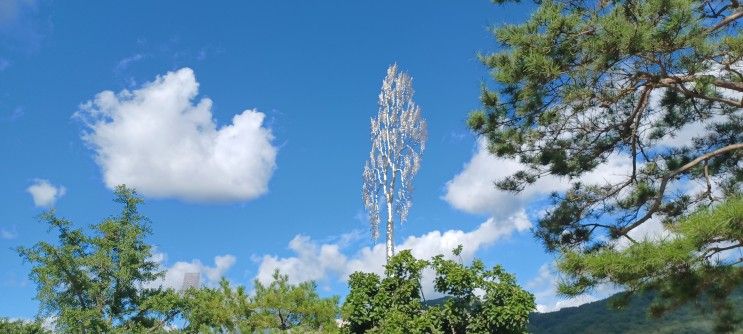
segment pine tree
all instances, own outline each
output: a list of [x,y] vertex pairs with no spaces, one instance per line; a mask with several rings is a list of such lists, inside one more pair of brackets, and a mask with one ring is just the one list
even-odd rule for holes
[[[549,251],[556,252],[563,261],[560,267],[568,277],[562,292],[575,295],[603,283],[615,283],[631,290],[662,289],[661,297],[675,305],[697,298],[701,293],[722,298],[743,281],[740,253],[743,242],[739,232],[742,228],[740,216],[730,215],[722,219],[695,219],[693,215],[720,207],[728,212],[740,212],[738,197],[743,189],[743,37],[740,26],[743,10],[738,0],[636,0],[596,1],[548,0],[538,2],[538,8],[525,23],[494,28],[495,37],[503,46],[502,50],[482,57],[496,84],[482,91],[483,110],[473,113],[468,120],[471,128],[486,137],[491,154],[521,161],[525,168],[497,182],[498,188],[518,192],[546,175],[562,177],[570,182],[569,190],[552,195],[554,204],[538,222],[534,232]],[[669,233],[680,233],[683,240],[693,240],[694,247],[671,248],[663,241],[644,240],[642,230],[650,224],[662,224]],[[583,175],[600,170],[609,159],[627,160],[625,172],[594,184],[582,180]],[[621,265],[593,257],[613,251],[624,257]],[[652,266],[645,262],[650,251],[657,252]],[[691,133],[688,139],[676,134]]]

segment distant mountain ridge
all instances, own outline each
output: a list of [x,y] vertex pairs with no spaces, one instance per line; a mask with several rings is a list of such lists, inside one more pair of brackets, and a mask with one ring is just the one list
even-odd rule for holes
[[[611,299],[620,298],[618,294],[602,300],[573,307],[564,308],[558,311],[547,313],[533,313],[530,317],[529,332],[537,334],[544,333],[556,334],[567,333],[571,334],[590,333],[651,333],[684,334],[713,333],[715,315],[708,305],[687,305],[656,319],[649,316],[648,309],[654,297],[652,293],[647,293],[640,295],[634,296],[629,303],[621,309],[615,309],[611,307]],[[743,318],[743,289],[738,289],[731,297],[738,311],[739,316]],[[743,333],[743,329],[738,329],[737,333]]]
[[[601,334],[623,333],[638,334],[650,333],[663,334],[690,334],[713,333],[715,316],[708,305],[695,306],[691,305],[684,306],[657,319],[651,318],[648,313],[648,309],[654,297],[653,293],[647,293],[640,295],[634,296],[629,303],[621,309],[615,309],[610,306],[613,299],[620,298],[619,293],[608,298],[574,307],[568,307],[551,313],[534,313],[530,314],[529,333],[540,334],[580,334],[584,333]],[[743,318],[743,287],[732,294],[731,299],[739,312],[739,316]],[[424,301],[425,306],[434,306],[443,303],[448,297]],[[743,329],[739,329],[735,333],[743,334]]]

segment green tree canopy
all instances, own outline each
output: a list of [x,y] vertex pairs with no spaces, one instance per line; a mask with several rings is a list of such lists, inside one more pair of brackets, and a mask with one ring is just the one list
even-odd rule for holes
[[156,330],[164,328],[177,313],[175,306],[176,297],[173,291],[144,287],[161,276],[157,263],[152,260],[151,246],[143,241],[149,233],[148,221],[138,213],[137,207],[142,201],[133,190],[120,186],[115,189],[116,201],[124,206],[120,214],[106,219],[90,227],[93,233],[74,227],[70,221],[57,217],[53,210],[42,215],[42,220],[57,232],[57,243],[41,241],[29,248],[19,248],[20,255],[34,266],[29,277],[38,285],[36,298],[40,301],[41,317],[54,317],[57,328],[63,332],[94,333],[128,332],[144,330]]
[[204,287],[198,288],[191,288],[183,292],[181,305],[182,309],[181,317],[185,320],[186,324],[181,331],[185,333],[231,333],[235,332],[250,333],[255,330],[255,326],[250,320],[254,312],[254,308],[243,286],[232,287],[224,277],[217,288]]
[[[480,260],[475,260],[470,266],[438,256],[429,261],[414,258],[408,249],[392,257],[386,266],[384,279],[373,273],[356,272],[351,275],[349,281],[350,292],[343,305],[344,331],[351,333],[525,333],[529,315],[535,308],[533,295],[517,286],[513,275],[506,272],[499,266],[488,269]],[[426,305],[421,287],[422,271],[428,267],[435,272],[435,290],[447,296],[443,303],[436,305]],[[453,252],[458,256],[461,251],[461,246]]]
[[336,321],[338,313],[338,297],[322,298],[317,294],[315,282],[305,282],[295,285],[288,283],[288,275],[282,275],[278,270],[273,274],[271,283],[264,284],[259,281],[254,281],[255,291],[253,295],[247,294],[243,286],[232,287],[226,279],[222,279],[218,288],[205,287],[189,289],[183,293],[182,316],[187,325],[181,330],[185,333],[241,333],[268,332],[335,333],[339,331]]
[[51,332],[43,327],[41,323],[37,322],[32,322],[20,320],[12,320],[5,318],[0,318],[0,333],[9,334],[51,334]]
[[[288,277],[276,271],[268,285],[255,281],[255,294],[251,297],[242,286],[233,287],[224,277],[218,287],[198,287],[179,292],[169,289],[151,287],[163,275],[158,264],[152,260],[151,246],[143,240],[150,232],[147,219],[137,211],[142,199],[131,189],[121,186],[115,189],[116,201],[124,206],[120,213],[86,229],[74,227],[70,221],[57,217],[53,210],[42,215],[42,220],[58,233],[57,243],[41,241],[29,248],[19,248],[20,255],[33,266],[30,276],[37,285],[37,298],[40,302],[40,317],[54,319],[57,331],[67,333],[219,333],[284,332],[291,331],[332,333],[337,332],[338,297],[320,298],[316,291],[316,286],[312,281],[294,285],[288,283]],[[49,333],[35,323],[1,320],[0,333]],[[184,326],[178,326],[176,320],[183,320]]]
[[[743,37],[740,26],[743,10],[738,0],[630,0],[600,1],[542,0],[527,22],[495,28],[494,33],[503,50],[482,57],[497,84],[482,91],[483,110],[471,114],[468,125],[487,139],[489,151],[498,156],[520,160],[525,168],[496,183],[500,189],[518,191],[547,175],[562,177],[571,184],[567,191],[553,195],[554,204],[538,222],[534,232],[549,250],[564,254],[567,264],[561,266],[573,288],[563,290],[574,295],[606,281],[620,284],[630,289],[639,289],[662,273],[711,276],[727,283],[711,284],[708,280],[671,280],[677,294],[720,293],[720,288],[741,281],[740,257],[723,257],[739,251],[743,243],[739,235],[718,227],[727,221],[683,218],[741,194],[743,175]],[[582,176],[598,170],[610,159],[627,161],[625,171],[594,185],[583,181]],[[642,240],[641,226],[661,223],[672,232],[681,234],[680,240],[656,244]],[[649,253],[648,246],[660,254],[651,267],[639,268]],[[621,264],[596,260],[609,253],[623,256]],[[672,138],[681,131],[694,132],[691,139]],[[633,245],[622,252],[610,253],[624,242]],[[581,257],[593,264],[583,268]],[[735,199],[729,205],[741,205]]]
[[257,280],[254,282],[255,294],[253,301],[255,309],[254,322],[258,328],[267,328],[283,330],[295,329],[304,332],[313,332],[332,333],[337,332],[338,327],[336,320],[338,313],[338,297],[320,298],[316,291],[316,284],[310,281],[294,285],[288,283],[288,276],[280,274],[277,269],[273,275],[273,279],[267,286]]

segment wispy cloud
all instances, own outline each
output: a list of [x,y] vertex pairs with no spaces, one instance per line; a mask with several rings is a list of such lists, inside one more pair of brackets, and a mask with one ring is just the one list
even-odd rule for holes
[[6,26],[17,22],[25,11],[31,9],[35,9],[36,7],[37,1],[33,0],[0,0],[0,26]]
[[18,237],[18,234],[14,226],[12,229],[0,228],[0,238],[8,240],[14,239]]
[[115,72],[119,73],[124,71],[132,64],[142,60],[146,57],[142,53],[138,53],[124,58],[118,61],[114,68],[114,72]]
[[51,25],[48,21],[38,18],[37,15],[40,6],[40,2],[36,0],[0,0],[0,43],[6,51],[9,49],[24,52],[29,52],[34,51],[39,48],[46,32],[51,29]]
[[23,107],[19,106],[15,108],[14,108],[8,117],[7,116],[8,121],[13,122],[17,120],[25,115],[25,111]]

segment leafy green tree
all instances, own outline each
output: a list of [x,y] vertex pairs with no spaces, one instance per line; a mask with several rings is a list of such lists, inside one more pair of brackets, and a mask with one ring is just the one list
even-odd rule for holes
[[378,324],[368,332],[377,333],[404,333],[412,330],[419,332],[433,332],[435,328],[431,314],[424,309],[423,302],[423,296],[421,285],[422,271],[429,265],[428,261],[416,259],[409,250],[405,250],[393,259],[390,259],[385,267],[385,278],[380,281],[379,294],[373,297],[378,308],[377,312],[382,314]]
[[[513,275],[506,273],[499,265],[488,270],[481,261],[476,260],[469,266],[438,256],[429,261],[414,258],[408,249],[392,257],[385,268],[385,279],[373,273],[356,272],[351,275],[349,281],[350,292],[343,305],[344,331],[351,333],[525,333],[529,315],[535,308],[534,297],[517,285]],[[426,305],[421,288],[422,271],[428,267],[435,271],[435,290],[448,296],[441,305]],[[460,255],[461,245],[453,254]]]
[[20,320],[12,320],[5,318],[0,318],[0,333],[9,334],[51,334],[51,332],[43,327],[41,323],[37,322],[31,322]]
[[251,318],[251,323],[258,329],[274,329],[282,331],[294,330],[301,332],[313,332],[330,333],[337,332],[336,318],[338,313],[338,297],[320,298],[316,291],[316,284],[312,282],[304,282],[297,285],[288,284],[288,275],[282,275],[277,269],[273,275],[273,280],[266,286],[259,281],[255,280],[255,295],[253,299],[254,313]]
[[[371,330],[380,323],[384,315],[384,311],[380,306],[381,303],[379,299],[383,295],[380,291],[381,280],[379,275],[373,273],[355,272],[350,275],[348,284],[350,289],[341,310],[345,324],[344,328],[347,332],[354,333],[365,333]],[[393,256],[392,260],[399,258],[404,253],[399,253],[398,256]]]
[[236,332],[251,333],[256,329],[251,322],[251,317],[254,313],[254,307],[243,286],[232,287],[228,281],[223,278],[218,288],[205,287],[188,289],[183,293],[181,317],[188,323],[182,331],[186,333],[232,333]]
[[[503,46],[502,50],[482,57],[497,84],[482,91],[484,110],[471,114],[468,125],[487,139],[489,151],[498,156],[520,160],[525,168],[496,183],[499,188],[518,192],[546,175],[561,177],[571,183],[567,191],[553,195],[554,205],[538,222],[534,232],[549,250],[565,255],[569,264],[583,263],[576,259],[603,254],[626,242],[634,245],[625,251],[625,267],[619,268],[608,261],[594,261],[592,266],[561,265],[572,288],[562,290],[575,295],[604,282],[618,283],[632,290],[656,286],[630,283],[655,282],[659,273],[674,273],[665,277],[675,301],[692,299],[704,293],[725,295],[731,286],[741,283],[740,259],[723,256],[741,250],[743,239],[718,228],[721,221],[690,219],[698,231],[681,239],[694,239],[697,247],[669,248],[667,243],[653,244],[635,239],[644,225],[661,223],[671,231],[685,230],[683,218],[741,194],[743,146],[743,35],[740,28],[743,8],[738,0],[630,0],[598,1],[550,0],[538,2],[538,8],[524,23],[494,28],[494,36]],[[626,159],[626,171],[595,184],[583,181],[582,176],[594,171],[609,159]],[[665,269],[659,272],[644,269],[641,247],[653,247]],[[692,139],[672,138],[679,130],[698,129]],[[697,279],[676,279],[683,274]]]
[[[37,298],[40,302],[40,316],[54,317],[57,331],[73,333],[246,333],[272,331],[285,332],[298,331],[303,332],[333,333],[339,331],[335,320],[338,313],[338,297],[320,298],[312,281],[291,286],[286,275],[274,274],[272,282],[268,286],[255,281],[255,296],[249,296],[243,286],[232,287],[224,277],[217,288],[204,287],[194,288],[178,293],[171,289],[150,288],[163,275],[158,264],[152,260],[151,246],[143,240],[150,232],[147,219],[138,213],[137,206],[143,202],[134,191],[121,185],[115,189],[116,202],[123,204],[122,213],[91,226],[92,232],[74,227],[70,221],[57,217],[54,211],[46,212],[41,219],[58,233],[58,243],[40,242],[29,248],[19,248],[20,255],[34,266],[30,275],[37,285]],[[0,324],[0,333],[48,333],[35,324],[2,320]],[[185,325],[179,329],[175,327],[175,319],[185,320]]]
[[[433,258],[431,267],[436,271],[435,284],[436,290],[450,297],[446,299],[441,307],[442,325],[443,332],[452,333],[525,333],[529,314],[535,309],[534,296],[518,286],[514,275],[507,273],[500,265],[487,269],[482,261],[476,259],[469,267],[440,255]],[[460,245],[453,253],[458,256],[461,252],[462,247]]]
[[320,298],[316,292],[316,285],[312,282],[306,282],[296,285],[288,284],[288,277],[276,271],[271,282],[267,285],[255,281],[255,294],[251,296],[247,294],[243,286],[232,287],[227,280],[222,279],[218,288],[191,288],[183,293],[182,317],[187,324],[182,331],[186,333],[225,333],[284,332],[321,333],[334,333],[339,330],[335,321],[338,311],[338,297]]
[[37,284],[37,298],[40,302],[40,316],[54,317],[57,329],[63,332],[85,333],[157,331],[164,329],[177,314],[178,298],[172,290],[147,288],[146,284],[154,281],[161,276],[157,263],[152,261],[151,246],[145,243],[144,239],[150,232],[146,219],[138,213],[137,207],[143,200],[132,190],[120,185],[115,191],[116,201],[124,207],[118,216],[110,217],[91,227],[92,233],[73,227],[70,221],[57,217],[53,210],[42,215],[42,220],[58,233],[57,244],[43,241],[29,248],[19,247],[19,254],[34,266],[29,277]]

